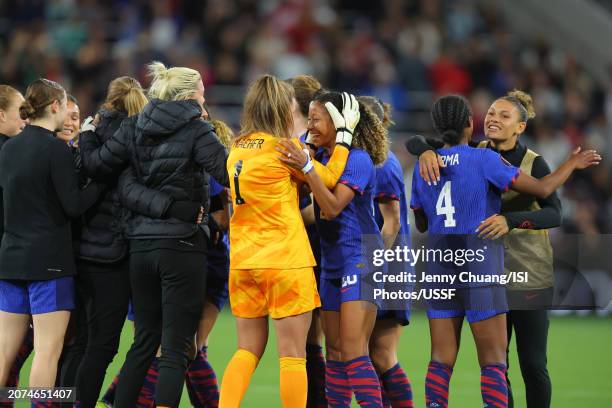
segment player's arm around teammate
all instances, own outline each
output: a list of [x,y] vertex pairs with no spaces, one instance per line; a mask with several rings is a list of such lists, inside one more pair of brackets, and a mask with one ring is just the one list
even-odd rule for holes
[[[479,235],[491,239],[503,238],[510,234],[510,240],[505,242],[506,251],[504,259],[506,271],[530,271],[530,284],[511,285],[508,292],[510,308],[507,318],[508,339],[515,330],[521,369],[526,385],[527,407],[550,407],[551,387],[546,364],[547,336],[549,323],[546,309],[552,301],[553,272],[552,267],[552,250],[546,229],[558,226],[561,221],[561,204],[556,193],[543,199],[537,199],[511,191],[502,195],[502,213],[490,216],[478,226]],[[520,140],[527,121],[535,116],[531,96],[521,91],[515,90],[493,102],[487,112],[484,122],[484,131],[488,140],[480,143],[479,147],[492,149],[499,152],[509,163],[539,179],[551,173],[543,158],[526,147]],[[407,143],[408,151],[419,156],[420,175],[428,181],[438,182],[440,168],[443,164],[436,153],[424,140],[414,137]],[[531,310],[511,310],[518,300],[522,308]],[[509,387],[509,406],[513,405],[512,393]],[[521,228],[540,231],[535,233]]]
[[[540,199],[544,199],[550,196],[562,185],[563,185],[575,170],[580,170],[600,163],[602,158],[597,151],[593,149],[582,151],[581,147],[577,147],[566,161],[553,172],[543,177],[539,178],[533,177],[529,174],[521,172],[509,189],[534,196]],[[440,157],[424,139],[420,136],[415,136],[407,144],[408,149],[411,153],[419,155],[419,173],[427,184],[434,184],[440,181],[440,169],[445,166]],[[521,121],[517,123],[516,135],[524,132],[527,122]]]
[[[158,405],[174,406],[178,403],[190,354],[188,345],[192,344],[202,310],[206,273],[203,269],[206,257],[206,238],[203,230],[192,221],[188,222],[174,217],[161,219],[133,212],[126,228],[126,234],[130,240],[130,276],[136,331],[135,341],[124,363],[124,373],[116,391],[115,407],[133,407],[147,370],[161,343],[160,371],[155,400]],[[151,100],[137,117],[125,119],[118,131],[100,147],[92,137],[82,137],[81,147],[90,153],[83,156],[84,166],[95,174],[112,173],[130,164],[138,181],[152,189],[164,191],[172,196],[175,201],[194,201],[207,205],[209,197],[204,188],[203,170],[227,186],[227,174],[225,169],[226,151],[217,138],[211,125],[201,119],[205,97],[201,74],[190,68],[180,67],[166,68],[162,63],[151,63],[149,69],[153,79],[149,92]],[[159,327],[163,314],[164,326]]]
[[225,408],[238,407],[248,387],[252,375],[266,347],[268,335],[268,318],[272,317],[276,329],[280,362],[280,397],[284,407],[304,407],[306,403],[307,383],[305,360],[306,339],[311,320],[311,311],[320,305],[313,271],[314,261],[299,211],[297,183],[293,177],[297,172],[282,163],[275,148],[280,139],[290,139],[292,127],[291,107],[293,99],[293,90],[289,85],[267,74],[251,84],[245,98],[240,135],[234,142],[227,162],[234,213],[230,221],[230,264],[229,287],[231,309],[236,318],[238,341],[238,349],[227,366],[222,382],[219,406]]
[[[323,343],[323,334],[320,316],[320,308],[313,310],[312,321],[307,340],[306,351],[308,383],[308,392],[307,407],[313,407],[326,406],[325,391],[325,360],[322,347]],[[321,92],[322,86],[318,80],[309,75],[300,75],[286,80],[294,88],[295,98],[295,103],[292,111],[294,124],[292,137],[297,138],[304,143],[308,136],[307,126],[308,122],[307,117],[310,103],[313,99],[316,93]],[[316,224],[312,194],[308,190],[308,194],[300,197],[300,209],[307,232],[311,248],[317,264],[314,268],[315,278],[319,289],[321,270],[320,240]]]
[[[315,172],[308,173],[306,179],[314,195],[316,202],[317,221],[321,232],[322,258],[323,267],[321,280],[322,308],[322,319],[326,342],[327,362],[326,372],[327,400],[330,406],[349,406],[352,392],[356,394],[359,404],[377,406],[382,404],[378,379],[368,355],[368,343],[376,317],[376,306],[362,297],[361,282],[367,275],[367,263],[361,251],[361,243],[365,235],[377,238],[382,248],[382,240],[371,210],[375,176],[374,164],[384,163],[388,149],[386,131],[379,120],[357,102],[353,95],[327,92],[316,96],[309,109],[309,136],[319,151],[317,157],[323,164],[336,148],[337,133],[356,120],[353,138],[353,144],[347,165],[336,187],[331,192]],[[283,160],[299,169],[309,157],[291,147],[287,149]],[[352,113],[355,108],[359,109],[359,115]]]
[[[542,183],[507,163],[497,154],[489,150],[473,149],[466,146],[472,135],[471,111],[465,98],[450,94],[435,101],[432,111],[433,126],[449,147],[441,154],[458,158],[447,172],[443,172],[444,186],[424,186],[425,181],[416,168],[413,180],[412,202],[420,231],[429,228],[432,234],[475,234],[480,221],[501,207],[501,191],[511,188],[521,191],[527,184],[529,190],[539,196],[550,194],[549,189],[558,187],[575,168],[582,168],[599,163],[600,157],[594,152],[575,153],[559,172]],[[433,301],[428,311],[431,332],[432,354],[426,384],[427,402],[447,406],[448,385],[459,347],[460,331],[464,315],[468,318],[477,347],[478,357],[482,372],[481,392],[485,403],[507,406],[507,388],[505,376],[507,339],[505,313],[507,309],[503,288],[469,286],[466,291],[470,296],[470,303],[462,304],[453,307]],[[450,213],[443,210],[454,203],[464,203],[472,200],[471,208],[463,209],[448,222]],[[473,196],[478,194],[478,184],[482,184],[482,191],[488,191],[486,211],[479,209],[478,200],[473,200]],[[436,198],[447,187],[447,195],[434,206]],[[475,309],[473,301],[482,295],[482,305]],[[468,167],[475,172],[470,178],[466,177]],[[450,195],[451,182],[458,187]],[[458,210],[453,206],[451,215]],[[495,300],[490,305],[488,299]],[[459,162],[466,168],[461,169]],[[466,188],[467,182],[472,187]]]
[[[505,377],[505,352],[507,344],[505,312],[506,313],[505,297],[499,297],[500,288],[466,286],[455,290],[459,292],[449,301],[434,299],[428,301],[428,313],[431,341],[431,357],[425,383],[426,402],[428,406],[447,407],[450,380],[458,354],[463,320],[467,317],[475,340],[481,371],[481,390],[484,403],[502,407],[507,407],[507,389]],[[511,183],[519,170],[503,164],[500,159],[489,158],[492,176],[485,176],[482,171],[483,161],[476,149],[468,148],[467,144],[471,138],[473,124],[471,110],[466,99],[456,95],[449,95],[438,99],[433,105],[431,115],[434,128],[448,148],[445,154],[460,158],[461,168],[457,165],[452,173],[443,173],[445,187],[460,186],[447,194],[446,203],[466,203],[478,192],[486,197],[491,184],[502,189]],[[499,197],[493,196],[486,205],[475,203],[470,211],[452,208],[453,221],[447,222],[448,217],[439,211],[440,201],[435,205],[439,187],[424,185],[417,168],[414,169],[411,205],[414,211],[418,229],[422,232],[429,230],[430,235],[439,234],[442,238],[437,241],[441,247],[451,247],[452,243],[447,243],[446,238],[458,234],[473,234],[478,219],[485,214],[488,208],[501,205]],[[430,275],[456,273],[450,266],[444,271],[437,269],[438,263],[431,263],[426,266]],[[468,301],[481,294],[483,299],[476,306]]]
[[[104,177],[107,188],[105,193],[83,219],[75,247],[75,254],[79,273],[76,280],[77,304],[77,340],[65,348],[62,367],[62,386],[77,386],[77,399],[84,408],[93,407],[97,401],[107,368],[118,350],[120,337],[128,307],[130,292],[128,243],[124,236],[125,209],[119,200],[118,175]],[[86,131],[95,133],[94,138],[101,143],[110,139],[126,118],[137,116],[148,102],[140,83],[134,78],[124,76],[113,79],[109,84],[105,101],[97,115],[97,127],[86,126]],[[133,195],[151,197],[150,191],[142,186],[139,191],[132,191]],[[107,296],[110,291],[115,296]]]
[[[234,212],[230,222],[230,275],[229,286],[232,311],[237,318],[239,349],[228,366],[222,384],[220,405],[232,407],[239,404],[245,392],[252,373],[267,343],[268,316],[274,320],[277,331],[281,370],[281,399],[285,406],[304,406],[306,402],[305,343],[311,320],[311,311],[320,305],[312,267],[315,263],[301,217],[298,204],[298,180],[304,178],[303,173],[313,171],[313,164],[300,166],[299,171],[279,161],[277,149],[283,142],[291,144],[300,156],[304,155],[297,140],[289,140],[293,128],[291,110],[293,99],[293,90],[289,85],[270,76],[264,76],[252,84],[246,97],[241,133],[234,143],[228,161]],[[340,154],[335,160],[344,168]],[[344,143],[350,144],[345,134]],[[331,171],[322,167],[323,172]]]

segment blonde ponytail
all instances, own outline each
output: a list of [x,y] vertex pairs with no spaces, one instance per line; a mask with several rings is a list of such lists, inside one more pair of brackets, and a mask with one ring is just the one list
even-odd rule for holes
[[176,67],[168,68],[161,62],[155,61],[147,65],[148,73],[152,80],[148,93],[151,98],[156,98],[168,101],[175,101],[188,99],[197,91],[198,85],[202,78],[199,72],[190,68],[182,67]]
[[107,92],[107,96],[103,108],[114,111],[117,111],[125,113],[129,116],[138,114],[148,102],[148,101],[140,84],[136,79],[128,76],[123,76],[114,79],[109,84]]
[[245,97],[244,106],[241,121],[240,138],[256,132],[265,132],[279,138],[290,138],[293,126],[292,107],[294,95],[293,89],[288,83],[279,80],[275,77],[270,75],[264,75],[259,78],[250,84]]
[[232,129],[224,122],[220,120],[212,120],[211,122],[215,128],[215,132],[219,139],[222,144],[229,150],[233,141],[234,137],[234,133]]
[[144,107],[148,102],[148,100],[145,95],[141,88],[132,87],[127,93],[124,99],[124,103],[128,116],[136,115],[141,112]]

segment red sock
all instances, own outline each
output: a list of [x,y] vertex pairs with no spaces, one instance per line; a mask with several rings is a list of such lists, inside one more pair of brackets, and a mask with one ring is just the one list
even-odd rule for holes
[[405,372],[398,363],[393,367],[382,374],[381,378],[385,393],[390,401],[391,406],[394,408],[413,408],[413,398],[411,384]]
[[156,386],[158,381],[159,373],[158,363],[158,359],[159,358],[155,357],[145,377],[137,402],[136,408],[150,408],[154,407],[154,402]]
[[379,380],[368,354],[346,362],[346,370],[349,383],[359,405],[377,407],[382,406],[382,398]]
[[506,376],[507,367],[502,364],[493,364],[481,367],[481,391],[483,401],[486,407],[497,408],[508,408],[508,392]]
[[191,404],[196,408],[218,407],[219,401],[219,390],[217,378],[215,372],[207,359],[207,347],[203,347],[198,353],[195,360],[190,364],[186,377],[186,384]]
[[427,374],[425,387],[426,391],[426,407],[434,406],[432,407],[448,408],[448,403],[449,385],[452,372],[452,367],[446,365],[442,363],[434,361],[430,361]]

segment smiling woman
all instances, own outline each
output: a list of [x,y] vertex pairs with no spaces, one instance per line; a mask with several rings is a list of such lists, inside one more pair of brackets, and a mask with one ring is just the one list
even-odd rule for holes
[[80,127],[80,109],[77,102],[76,98],[68,93],[67,98],[67,109],[65,121],[61,131],[57,132],[57,137],[62,140],[72,145],[77,144],[75,143],[78,139],[78,134]]
[[[338,133],[350,128],[352,147],[344,170],[332,192],[328,190],[316,172],[307,173],[306,180],[313,192],[315,200],[315,214],[320,233],[322,260],[322,270],[320,287],[322,308],[322,324],[325,335],[327,359],[326,375],[328,379],[326,391],[330,406],[350,405],[352,391],[360,405],[381,406],[381,393],[376,373],[368,356],[368,343],[376,317],[376,308],[361,291],[361,286],[368,275],[368,269],[360,266],[368,262],[364,260],[361,246],[364,234],[369,235],[382,248],[382,239],[372,212],[372,197],[375,179],[375,164],[381,164],[386,158],[388,150],[387,132],[378,118],[351,94],[327,91],[315,96],[309,107],[308,120],[309,142],[318,148],[315,158],[325,164],[340,146]],[[303,164],[295,159],[300,156],[299,150],[287,150],[293,156],[281,159],[298,169]],[[287,149],[291,144],[285,143]]]
[[[518,326],[517,341],[521,361],[530,363],[522,368],[526,381],[528,406],[550,407],[550,382],[546,368],[546,346],[548,318],[543,306],[552,299],[552,255],[546,232],[524,235],[516,230],[508,233],[511,227],[527,228],[523,223],[514,224],[514,219],[529,221],[539,211],[537,228],[550,228],[544,223],[556,220],[549,215],[543,224],[545,208],[540,209],[540,203],[549,202],[553,208],[547,210],[554,212],[554,203],[559,203],[553,191],[565,181],[572,171],[598,164],[601,158],[595,151],[580,152],[578,148],[559,169],[551,174],[547,167],[545,173],[534,172],[537,161],[546,166],[541,158],[518,141],[526,126],[526,121],[534,115],[530,96],[520,91],[514,91],[492,103],[485,120],[485,133],[489,140],[478,145],[488,149],[475,149],[452,142],[449,138],[455,135],[457,140],[466,145],[471,138],[472,128],[471,111],[465,98],[455,95],[449,95],[437,100],[431,113],[435,128],[447,145],[436,152],[421,152],[413,181],[412,203],[419,231],[441,234],[472,234],[475,229],[481,238],[495,239],[505,235],[504,271],[537,271],[545,277],[535,280],[537,286],[522,289],[538,290],[527,294],[517,291],[520,304],[536,310],[506,313],[506,291],[499,291],[499,304],[483,305],[477,311],[460,305],[454,310],[443,310],[430,306],[428,310],[432,340],[432,360],[428,370],[438,376],[443,372],[449,380],[459,347],[459,331],[465,315],[472,326],[483,376],[491,385],[492,378],[503,387],[498,390],[512,401],[511,389],[507,388],[507,356],[508,338]],[[494,194],[487,195],[487,209],[470,221],[465,206],[453,207],[452,203],[468,202],[463,196],[469,187],[473,188],[479,183]],[[446,406],[447,395],[438,393],[439,386],[428,381],[426,388],[428,401]],[[470,167],[470,161],[476,170],[481,160],[487,161],[481,172],[468,173],[457,169]],[[449,166],[448,162],[440,157],[458,153],[457,166]],[[511,169],[511,181],[498,184],[501,175]],[[406,144],[411,152],[422,142],[414,138]],[[474,291],[473,299],[477,299],[482,288],[471,288],[467,291]],[[491,401],[491,395],[483,388],[483,401]],[[474,200],[476,194],[472,194],[470,202],[483,204],[482,200]],[[521,234],[521,239],[509,241],[513,234]],[[527,302],[534,294],[539,304]],[[507,185],[515,190],[501,193]],[[547,187],[540,190],[546,182],[553,182]],[[489,288],[492,300],[495,288]],[[461,181],[461,177],[469,177],[469,181]]]
[[[320,305],[313,268],[315,262],[301,216],[298,203],[298,181],[304,179],[306,173],[317,173],[327,183],[325,188],[333,188],[344,169],[349,151],[347,146],[340,147],[325,166],[310,160],[297,138],[290,138],[293,129],[292,108],[295,93],[292,87],[272,76],[266,74],[252,83],[245,98],[240,135],[233,145],[227,165],[232,193],[235,201],[234,213],[231,219],[229,292],[232,312],[237,318],[238,348],[226,369],[221,388],[220,405],[229,408],[239,406],[258,362],[264,353],[268,337],[268,317],[272,317],[278,336],[278,353],[280,357],[280,395],[284,406],[305,406],[307,398],[307,381],[305,356],[307,336],[311,321],[312,310]],[[285,164],[287,159],[303,161],[296,169]],[[331,137],[337,140],[336,130],[332,127]],[[295,149],[287,152],[287,146]]]

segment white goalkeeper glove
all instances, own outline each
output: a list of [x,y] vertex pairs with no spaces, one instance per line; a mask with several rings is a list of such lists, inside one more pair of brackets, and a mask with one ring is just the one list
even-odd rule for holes
[[359,105],[354,95],[343,92],[342,97],[343,106],[342,107],[342,115],[331,102],[326,102],[325,106],[332,119],[333,122],[336,129],[336,143],[345,145],[346,147],[350,147],[352,143],[352,138],[356,127],[360,118]]
[[96,128],[96,125],[92,122],[94,122],[94,117],[90,116],[88,116],[83,122],[80,129],[80,132],[84,132],[89,131],[95,132]]

